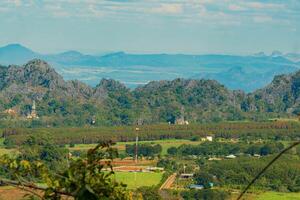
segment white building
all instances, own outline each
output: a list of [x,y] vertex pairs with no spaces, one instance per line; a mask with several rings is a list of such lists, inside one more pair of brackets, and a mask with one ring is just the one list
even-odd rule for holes
[[213,137],[211,136],[206,136],[206,140],[209,141],[213,141]]

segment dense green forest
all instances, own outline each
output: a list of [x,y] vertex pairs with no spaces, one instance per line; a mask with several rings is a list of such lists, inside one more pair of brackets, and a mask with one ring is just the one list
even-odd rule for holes
[[[263,89],[248,94],[242,91],[231,91],[216,81],[210,80],[193,80],[177,79],[170,81],[154,81],[133,90],[128,89],[118,81],[105,79],[101,80],[97,86],[93,88],[79,81],[65,81],[56,71],[43,61],[39,60],[33,60],[22,66],[0,67],[0,127],[28,127],[87,126],[129,125],[138,124],[173,123],[181,123],[185,120],[191,123],[228,121],[244,120],[263,121],[273,118],[282,117],[295,117],[299,112],[299,107],[297,101],[300,76],[300,71],[294,74],[275,77],[272,83]],[[33,102],[36,102],[36,109],[33,108]],[[31,116],[34,110],[37,116]]]
[[266,155],[278,153],[284,149],[284,145],[280,142],[271,141],[273,142],[264,142],[248,143],[242,142],[236,143],[214,142],[205,142],[197,146],[193,145],[182,145],[177,148],[173,147],[168,149],[168,153],[172,155],[177,155],[184,156],[193,155],[210,157],[211,156],[224,156],[232,154],[235,155],[245,154],[252,155],[257,155],[266,156]]
[[[240,157],[242,158],[224,160],[220,161],[214,161],[201,165],[201,170],[205,171],[214,183],[223,186],[227,186],[233,188],[241,188],[250,182],[253,177],[258,174],[261,169],[270,161],[270,157],[266,157],[258,158]],[[260,188],[266,190],[272,190],[284,192],[300,192],[300,182],[299,175],[300,171],[299,164],[299,157],[291,155],[286,155],[278,162],[271,166],[271,167],[255,184],[255,188]],[[199,177],[205,177],[201,173]]]

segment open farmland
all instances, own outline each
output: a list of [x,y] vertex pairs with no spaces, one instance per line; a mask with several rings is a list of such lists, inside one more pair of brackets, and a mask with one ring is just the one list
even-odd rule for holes
[[[192,141],[184,139],[164,139],[166,140],[162,140],[144,141],[139,141],[139,144],[147,143],[156,144],[160,144],[162,147],[162,155],[166,155],[167,153],[167,149],[171,147],[179,147],[180,145],[187,144],[194,145],[199,144],[202,142],[200,141]],[[77,144],[73,147],[69,147],[69,148],[71,151],[78,150],[87,150],[96,146],[96,144]],[[131,145],[136,143],[134,142],[118,142],[113,146],[118,149],[119,153],[121,153],[125,152],[125,148],[126,144],[130,144]]]
[[258,200],[300,200],[300,193],[290,193],[274,192],[267,192],[260,194],[257,199]]
[[135,189],[139,187],[146,186],[155,186],[160,183],[163,173],[145,172],[115,172],[115,179],[120,182],[125,183],[129,189]]
[[137,133],[140,141],[147,141],[171,139],[183,139],[188,140],[195,136],[204,137],[208,135],[212,135],[216,138],[235,139],[237,138],[246,140],[251,139],[257,139],[272,140],[275,138],[283,140],[294,140],[300,137],[300,122],[278,121],[274,121],[272,122],[228,122],[205,124],[177,125],[160,124],[156,125],[144,125],[139,127],[139,131],[135,131],[136,126],[103,127],[71,128],[38,128],[32,129],[28,128],[20,129],[5,129],[3,132],[2,137],[7,138],[16,144],[20,144],[26,139],[29,134],[34,134],[43,133],[51,135],[57,144],[92,144],[105,140],[111,140],[117,142],[127,142],[134,141]]

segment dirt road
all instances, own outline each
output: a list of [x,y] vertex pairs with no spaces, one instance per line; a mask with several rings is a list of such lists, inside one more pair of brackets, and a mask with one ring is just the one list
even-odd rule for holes
[[165,182],[161,185],[160,190],[166,189],[170,189],[172,185],[176,179],[176,175],[178,174],[174,173],[173,174],[169,176]]

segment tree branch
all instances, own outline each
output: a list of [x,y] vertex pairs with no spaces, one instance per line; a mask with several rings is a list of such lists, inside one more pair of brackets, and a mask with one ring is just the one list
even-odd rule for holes
[[[38,186],[34,184],[30,183],[22,183],[18,181],[15,181],[7,179],[0,179],[0,186],[1,184],[10,185],[16,187],[23,187],[39,190],[45,191],[48,188],[44,187]],[[69,196],[73,196],[73,195],[67,192],[63,191],[55,191],[55,193],[62,195]]]

